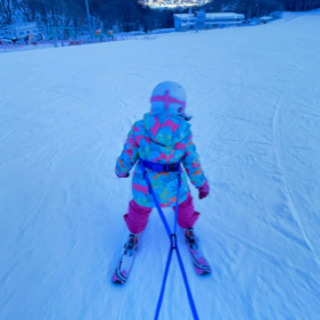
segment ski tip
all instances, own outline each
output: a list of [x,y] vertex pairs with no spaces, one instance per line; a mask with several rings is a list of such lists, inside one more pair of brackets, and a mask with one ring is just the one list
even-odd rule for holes
[[126,283],[126,281],[125,281],[122,279],[121,279],[118,277],[116,272],[115,272],[112,277],[112,281],[113,283],[118,285],[122,285]]
[[125,282],[118,280],[114,280],[116,281],[112,280],[113,284],[118,285],[116,286],[121,286],[125,284],[127,282]]
[[211,274],[211,268],[209,267],[205,269],[200,268],[195,266],[195,270],[197,274],[202,276]]

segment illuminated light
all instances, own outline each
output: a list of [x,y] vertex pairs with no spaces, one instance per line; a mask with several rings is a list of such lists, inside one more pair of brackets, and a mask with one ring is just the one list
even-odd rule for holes
[[169,8],[185,7],[202,6],[213,1],[214,0],[138,0],[138,1],[141,5],[156,9],[157,8]]

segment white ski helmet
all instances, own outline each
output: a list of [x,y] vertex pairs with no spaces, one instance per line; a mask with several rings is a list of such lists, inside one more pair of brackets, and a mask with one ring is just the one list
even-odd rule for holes
[[182,86],[175,82],[170,81],[166,81],[158,84],[154,89],[150,100],[151,104],[151,110],[154,112],[161,112],[165,111],[173,114],[177,114],[185,116],[186,102],[186,93]]

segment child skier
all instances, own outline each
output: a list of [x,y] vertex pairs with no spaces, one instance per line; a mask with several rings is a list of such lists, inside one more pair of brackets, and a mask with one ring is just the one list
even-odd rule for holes
[[[209,185],[201,167],[195,145],[193,141],[189,122],[190,118],[186,114],[186,94],[182,86],[174,82],[167,81],[159,84],[154,88],[151,98],[151,111],[144,115],[143,119],[135,123],[129,133],[122,152],[116,163],[116,175],[120,178],[127,178],[131,169],[137,162],[133,175],[132,186],[133,198],[130,202],[128,213],[123,216],[130,232],[129,238],[125,246],[124,255],[132,256],[138,247],[138,236],[146,227],[150,213],[156,205],[150,187],[152,188],[161,207],[175,207],[177,203],[177,173],[181,162],[186,171],[181,171],[177,222],[180,227],[184,229],[185,238],[188,245],[192,247],[197,246],[197,239],[194,234],[193,227],[199,216],[199,212],[195,211],[187,180],[187,175],[192,183],[198,190],[200,200],[209,195]],[[122,271],[118,270],[119,283],[125,282],[132,266],[124,266],[126,261],[122,261]],[[147,174],[151,185],[149,185],[144,174]]]

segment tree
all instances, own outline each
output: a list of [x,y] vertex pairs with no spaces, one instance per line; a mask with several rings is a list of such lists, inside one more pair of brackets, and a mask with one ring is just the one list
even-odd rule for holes
[[302,11],[315,9],[320,7],[320,0],[283,0],[284,5],[286,10],[297,11]]
[[14,23],[13,18],[14,15],[17,10],[18,6],[18,0],[0,0],[0,14],[1,20],[2,20],[4,25]]

